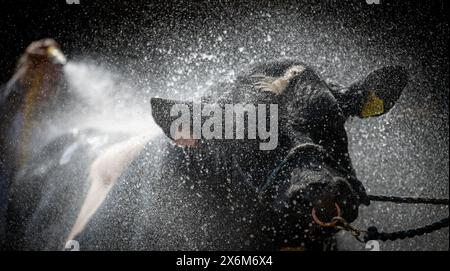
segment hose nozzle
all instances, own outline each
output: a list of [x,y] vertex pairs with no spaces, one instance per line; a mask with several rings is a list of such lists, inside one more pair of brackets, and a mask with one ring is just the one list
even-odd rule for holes
[[51,46],[47,48],[47,52],[48,56],[55,65],[59,65],[63,66],[67,63],[67,59],[60,49],[58,47],[54,46]]

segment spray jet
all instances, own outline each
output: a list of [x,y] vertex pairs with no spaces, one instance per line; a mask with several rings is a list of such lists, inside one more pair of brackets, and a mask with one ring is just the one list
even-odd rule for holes
[[47,54],[49,58],[53,64],[58,65],[65,66],[63,65],[67,64],[67,59],[60,49],[56,46],[54,45],[47,47]]

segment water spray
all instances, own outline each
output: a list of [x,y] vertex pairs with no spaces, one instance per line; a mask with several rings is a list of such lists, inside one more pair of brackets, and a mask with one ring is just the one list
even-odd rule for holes
[[67,59],[60,49],[55,46],[51,46],[47,48],[47,54],[53,64],[63,66],[67,64]]

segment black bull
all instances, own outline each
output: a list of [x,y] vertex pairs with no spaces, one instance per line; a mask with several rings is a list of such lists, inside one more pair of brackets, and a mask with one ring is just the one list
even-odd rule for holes
[[[121,175],[107,197],[81,233],[76,238],[82,250],[233,250],[278,249],[285,247],[302,247],[308,249],[330,248],[335,230],[321,227],[312,222],[311,211],[314,206],[324,221],[336,215],[335,202],[342,208],[342,216],[349,221],[357,219],[359,204],[369,204],[364,188],[357,179],[349,157],[347,137],[344,125],[349,116],[367,117],[384,114],[393,106],[407,82],[407,72],[399,67],[388,67],[378,70],[347,88],[326,83],[311,69],[299,62],[288,60],[262,64],[240,75],[235,82],[215,86],[205,101],[222,103],[279,104],[279,146],[273,151],[259,151],[259,140],[200,140],[195,147],[180,146],[168,138],[172,119],[169,113],[172,105],[179,102],[163,99],[152,99],[152,112],[156,122],[166,134],[152,139]],[[69,143],[78,139],[56,142],[46,149],[54,161],[37,161],[14,181],[8,213],[8,237],[4,247],[8,249],[61,249],[73,223],[86,187],[86,173],[90,159],[74,159],[76,164],[63,169],[56,163]],[[302,68],[300,73],[294,75],[280,92],[255,87],[262,76],[273,79],[282,78],[293,66]],[[280,163],[295,148],[297,157],[294,164],[280,171],[264,191],[260,190]],[[31,191],[26,186],[37,181],[48,184]],[[44,196],[48,187],[54,189],[50,198]],[[42,208],[44,197],[47,203],[48,209]],[[90,153],[88,148],[82,148],[78,151]],[[70,175],[70,181],[59,181]]]

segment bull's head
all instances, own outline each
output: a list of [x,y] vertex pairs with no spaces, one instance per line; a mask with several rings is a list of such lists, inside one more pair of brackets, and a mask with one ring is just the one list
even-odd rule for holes
[[[254,140],[217,140],[193,139],[190,131],[182,141],[178,138],[175,142],[191,150],[215,156],[219,151],[225,160],[234,159],[233,168],[238,167],[250,180],[257,187],[257,191],[269,197],[264,197],[281,216],[278,222],[289,239],[296,238],[300,240],[321,228],[311,226],[311,211],[313,207],[320,220],[327,221],[337,215],[337,209],[341,210],[341,215],[350,222],[357,218],[359,204],[369,204],[364,188],[357,179],[349,158],[347,137],[344,125],[347,117],[356,116],[363,118],[382,115],[388,112],[399,97],[407,82],[407,72],[399,67],[390,67],[379,69],[347,88],[334,86],[326,83],[311,69],[298,61],[281,61],[260,65],[239,77],[234,85],[224,86],[229,89],[219,89],[219,94],[215,100],[218,104],[238,103],[261,104],[277,104],[279,111],[278,136],[279,140],[277,148],[273,150],[261,150]],[[172,123],[178,116],[169,116],[172,106],[181,102],[155,98],[152,101],[152,112],[157,123],[169,137],[174,137]],[[210,159],[205,159],[201,167],[213,166]],[[192,114],[193,103],[185,103]],[[241,175],[232,175],[241,179],[246,178]],[[307,230],[299,235],[299,229]]]

